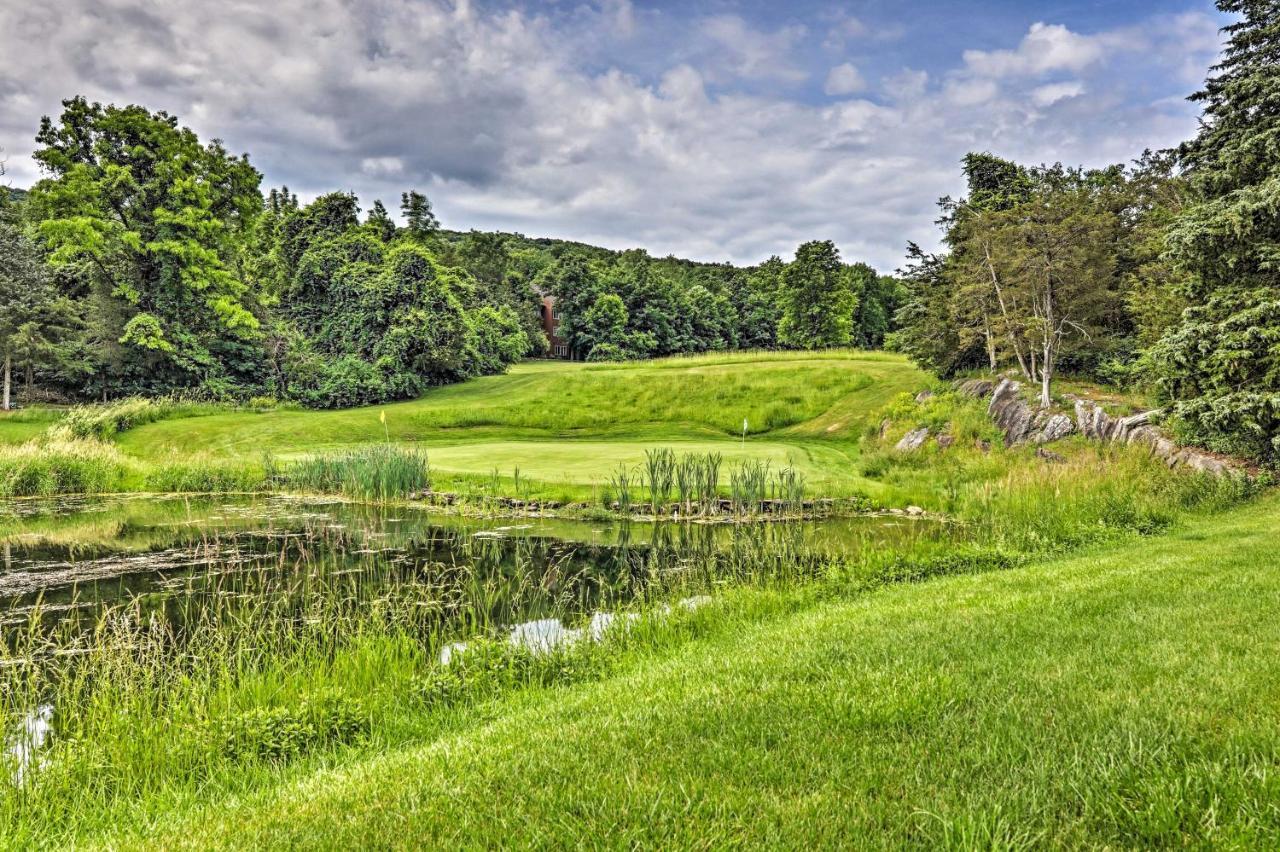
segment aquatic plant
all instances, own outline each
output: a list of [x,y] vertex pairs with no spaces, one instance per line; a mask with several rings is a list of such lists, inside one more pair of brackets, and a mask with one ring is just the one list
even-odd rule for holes
[[298,490],[344,494],[366,500],[387,500],[400,498],[431,489],[431,473],[427,454],[418,450],[385,444],[364,446],[338,453],[309,456],[293,464],[283,477],[289,486]]

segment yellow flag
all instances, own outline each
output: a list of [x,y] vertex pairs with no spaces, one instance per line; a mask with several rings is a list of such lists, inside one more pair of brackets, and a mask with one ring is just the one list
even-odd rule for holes
[[384,426],[386,423],[386,419],[385,410],[380,411],[380,421]]

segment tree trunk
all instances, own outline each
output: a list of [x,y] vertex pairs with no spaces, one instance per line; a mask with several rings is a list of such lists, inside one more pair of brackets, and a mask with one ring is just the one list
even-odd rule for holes
[[11,375],[12,361],[10,353],[6,353],[5,356],[3,370],[3,393],[2,410],[7,411],[11,410],[11,400],[10,396],[11,388]]

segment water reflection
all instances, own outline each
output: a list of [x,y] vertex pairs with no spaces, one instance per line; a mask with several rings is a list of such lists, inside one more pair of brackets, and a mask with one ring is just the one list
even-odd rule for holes
[[[698,595],[744,571],[803,572],[830,558],[941,534],[935,522],[867,518],[747,525],[605,523],[554,519],[483,519],[333,501],[274,498],[155,498],[122,497],[0,503],[0,601],[5,602],[3,624],[16,625],[38,611],[43,619],[89,619],[104,606],[127,600],[177,619],[215,602],[271,594],[288,598],[304,610],[308,594],[337,588],[356,605],[413,590],[443,618],[493,625],[531,625],[526,631],[529,643],[555,644],[590,627],[590,619],[653,589]],[[540,624],[567,614],[585,622],[577,626]]]

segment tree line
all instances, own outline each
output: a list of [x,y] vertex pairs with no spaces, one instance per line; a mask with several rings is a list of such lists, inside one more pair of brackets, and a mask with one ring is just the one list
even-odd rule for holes
[[1280,146],[1280,74],[1280,4],[1274,0],[1220,0],[1217,7],[1238,19],[1224,30],[1227,44],[1204,89],[1191,98],[1204,109],[1199,134],[1174,150],[1144,154],[1131,165],[1094,169],[1022,165],[983,152],[965,157],[966,196],[939,201],[943,249],[933,254],[911,244],[902,277],[907,290],[892,343],[944,376],[975,368],[1013,371],[1039,387],[1042,404],[1049,405],[1052,378],[1065,371],[1152,390],[1166,408],[1172,425],[1184,440],[1272,465],[1280,459]]
[[776,257],[752,268],[651,257],[641,250],[615,252],[581,244],[496,233],[444,231],[423,193],[403,193],[398,224],[380,200],[364,213],[355,195],[336,191],[302,205],[287,186],[262,193],[262,177],[245,155],[231,155],[220,142],[203,143],[173,116],[138,106],[106,106],[78,97],[65,101],[60,117],[42,119],[34,156],[46,176],[27,191],[0,192],[0,345],[6,410],[15,379],[27,398],[98,398],[178,392],[222,400],[268,396],[325,408],[412,397],[431,386],[502,371],[516,360],[548,351],[540,315],[542,295],[552,295],[573,358],[615,360],[736,348],[878,347],[891,331],[903,286],[863,264],[844,264],[832,242],[805,243],[790,264]]

